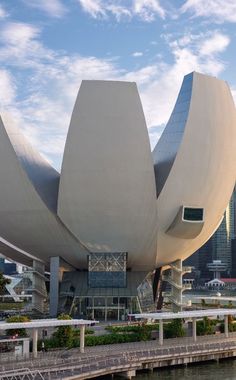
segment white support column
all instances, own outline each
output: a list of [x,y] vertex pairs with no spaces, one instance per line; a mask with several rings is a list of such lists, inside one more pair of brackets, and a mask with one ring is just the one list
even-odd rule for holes
[[59,299],[59,294],[60,284],[62,281],[63,277],[63,273],[66,271],[72,271],[75,269],[58,256],[54,256],[56,257],[50,257],[50,307],[49,311],[50,315],[50,317],[56,317],[58,313]]
[[120,319],[120,299],[118,296],[118,322]]
[[24,358],[29,358],[29,338],[27,338],[23,340],[23,354]]
[[38,335],[38,329],[36,328],[34,328],[32,333],[33,343],[33,358],[37,358],[37,351]]
[[51,257],[50,260],[50,316],[52,317],[56,317],[58,312],[59,291],[60,273],[60,257]]
[[163,331],[163,320],[161,320],[163,319],[159,320],[159,344],[162,345],[163,345],[163,334],[164,336]]
[[107,322],[107,297],[105,297],[105,322]]
[[94,315],[94,297],[92,297],[92,318],[94,319],[95,318]]
[[228,337],[229,337],[228,321],[228,315],[225,315],[224,318],[224,326],[225,336]]
[[80,352],[83,353],[84,353],[85,336],[85,325],[80,325]]
[[192,318],[192,331],[193,341],[196,342],[197,340],[197,333],[196,322],[196,318]]

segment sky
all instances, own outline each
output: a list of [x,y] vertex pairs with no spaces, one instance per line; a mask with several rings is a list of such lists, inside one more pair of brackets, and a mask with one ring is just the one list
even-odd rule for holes
[[195,71],[215,76],[228,81],[236,101],[236,0],[213,0],[0,0],[0,115],[10,114],[13,121],[29,139],[31,143],[56,169],[60,170],[66,137],[71,115],[81,80],[90,79],[135,81],[138,87],[145,115],[152,149],[157,142],[170,115],[184,76],[190,72]]

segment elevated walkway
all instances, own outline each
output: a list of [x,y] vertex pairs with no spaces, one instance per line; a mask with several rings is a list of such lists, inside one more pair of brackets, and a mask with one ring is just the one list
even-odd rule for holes
[[67,380],[71,379],[83,380],[111,374],[121,374],[130,379],[140,370],[151,370],[160,368],[193,363],[236,357],[236,333],[231,333],[228,338],[221,336],[209,336],[199,337],[198,343],[194,343],[191,339],[187,338],[166,339],[164,346],[159,346],[157,341],[131,343],[92,347],[86,349],[86,354],[81,354],[78,349],[74,349],[63,352],[59,351],[51,353],[41,353],[37,360],[29,360],[23,364],[22,362],[16,363],[10,362],[4,364],[5,372],[1,366],[0,380],[41,380],[60,379]]

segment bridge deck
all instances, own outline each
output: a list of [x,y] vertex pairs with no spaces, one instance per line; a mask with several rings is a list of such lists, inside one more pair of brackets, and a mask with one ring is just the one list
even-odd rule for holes
[[41,353],[37,359],[19,360],[12,363],[12,357],[0,355],[0,380],[22,380],[26,379],[31,380],[55,380],[59,378],[64,379],[87,379],[107,374],[124,372],[126,371],[157,368],[167,366],[185,364],[209,360],[216,360],[236,356],[236,333],[231,333],[227,339],[223,336],[210,336],[198,337],[198,342],[194,343],[190,338],[181,338],[164,340],[164,346],[159,346],[158,341],[141,342],[92,347],[86,347],[86,354],[81,354],[78,349]]

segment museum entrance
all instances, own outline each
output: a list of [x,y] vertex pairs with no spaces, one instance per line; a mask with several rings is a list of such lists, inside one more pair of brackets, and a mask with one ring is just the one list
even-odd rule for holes
[[75,299],[74,305],[74,317],[83,318],[89,318],[101,321],[113,321],[126,320],[129,313],[140,312],[138,305],[137,297],[83,297]]

